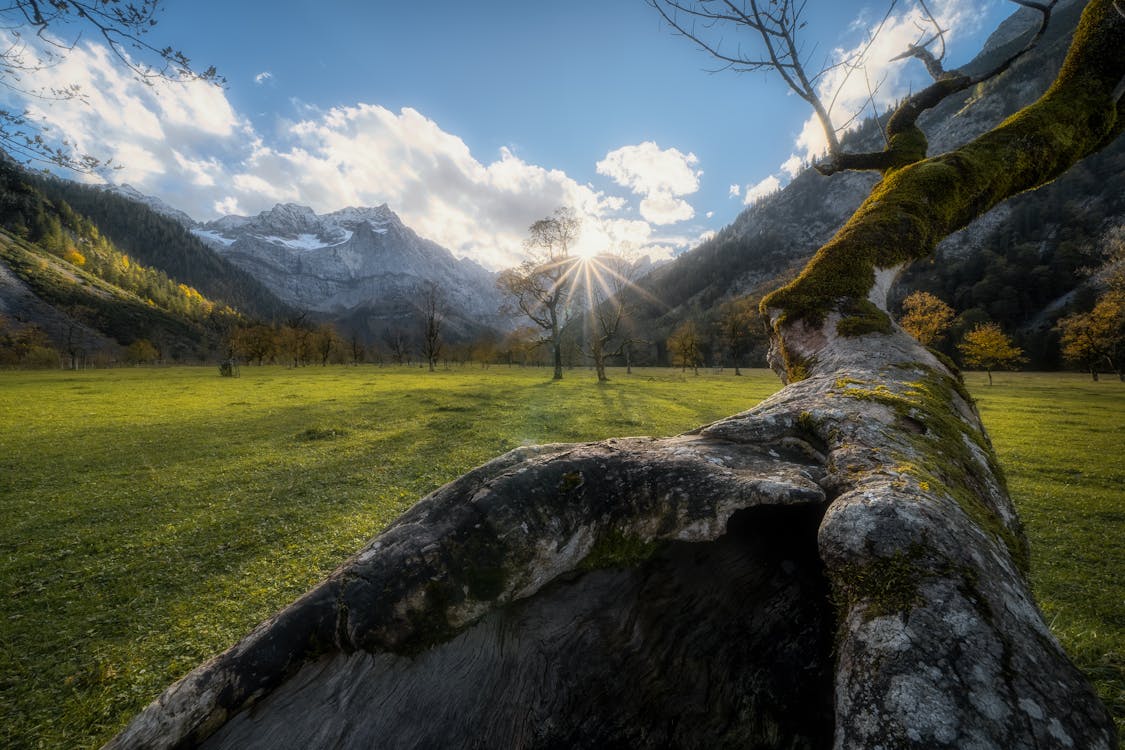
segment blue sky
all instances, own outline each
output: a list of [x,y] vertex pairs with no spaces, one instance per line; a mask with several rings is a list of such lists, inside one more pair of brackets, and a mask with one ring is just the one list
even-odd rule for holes
[[[336,0],[170,0],[151,38],[176,45],[202,66],[215,65],[228,80],[224,89],[174,84],[142,87],[91,41],[82,40],[65,62],[40,73],[44,85],[77,79],[89,103],[26,101],[22,104],[91,154],[111,157],[122,167],[107,176],[163,199],[203,221],[228,213],[254,214],[286,200],[310,205],[319,212],[386,202],[420,233],[496,269],[517,261],[527,225],[563,204],[575,206],[584,220],[583,241],[592,247],[626,249],[658,255],[682,251],[731,221],[755,197],[788,182],[799,159],[815,152],[819,143],[806,106],[770,75],[711,72],[714,61],[669,30],[642,0],[570,0],[564,3],[436,0],[425,3]],[[817,59],[857,45],[886,6],[880,3],[815,2],[808,5],[808,38]],[[952,24],[950,63],[966,62],[1013,4],[975,0],[935,0],[933,7]],[[880,96],[892,98],[923,82],[918,63],[888,65],[886,60],[916,36],[907,1],[896,4],[896,17],[869,63],[872,79],[887,78]]]

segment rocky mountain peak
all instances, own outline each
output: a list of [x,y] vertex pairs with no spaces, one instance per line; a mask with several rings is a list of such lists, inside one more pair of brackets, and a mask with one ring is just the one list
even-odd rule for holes
[[279,204],[269,210],[261,212],[251,223],[253,229],[267,235],[296,236],[303,234],[319,234],[324,230],[320,220],[310,207],[291,203]]
[[359,224],[366,224],[376,231],[383,229],[390,225],[403,226],[400,218],[385,204],[375,207],[356,207],[352,206],[327,214],[322,217],[325,221],[349,230],[355,230]]
[[414,233],[385,203],[374,207],[351,206],[321,216],[308,206],[284,202],[253,217],[229,216],[191,228],[194,234],[228,260],[250,273],[281,299],[294,307],[333,316],[369,339],[378,337],[385,328],[406,325],[415,312],[414,296],[423,283],[434,282],[445,292],[450,312],[450,335],[466,337],[483,327],[501,328],[506,324],[498,315],[500,301],[493,274],[470,260],[459,260],[447,249]]

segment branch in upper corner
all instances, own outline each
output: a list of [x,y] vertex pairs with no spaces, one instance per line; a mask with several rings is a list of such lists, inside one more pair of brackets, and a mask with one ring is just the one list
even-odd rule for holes
[[[0,85],[28,98],[54,100],[83,98],[76,86],[54,88],[20,85],[25,77],[57,64],[75,48],[84,30],[95,32],[124,67],[132,71],[139,81],[148,84],[160,79],[179,82],[198,81],[221,85],[226,83],[213,66],[197,71],[183,52],[170,46],[159,47],[149,42],[146,35],[156,24],[161,0],[136,0],[122,4],[116,0],[13,0],[0,8],[0,28],[6,32],[6,46],[0,50]],[[0,109],[0,148],[8,157],[26,164],[38,163],[88,173],[110,166],[109,162],[75,152],[67,141],[50,143],[45,136],[46,128],[28,119],[27,114]]]
[[[886,128],[887,148],[882,152],[859,154],[832,154],[828,160],[814,166],[822,175],[830,175],[841,171],[858,170],[884,171],[902,167],[926,158],[928,145],[925,136],[917,126],[917,121],[922,113],[936,106],[949,96],[1001,74],[1019,59],[1037,45],[1047,29],[1056,0],[1043,4],[1021,0],[1011,0],[1019,5],[1037,10],[1041,13],[1040,23],[1035,33],[1023,47],[990,70],[977,76],[967,76],[954,71],[944,71],[939,58],[928,51],[928,46],[942,31],[922,45],[911,45],[907,51],[897,56],[895,60],[915,57],[922,60],[935,79],[934,83],[903,101],[891,117]],[[935,26],[937,21],[930,16]]]

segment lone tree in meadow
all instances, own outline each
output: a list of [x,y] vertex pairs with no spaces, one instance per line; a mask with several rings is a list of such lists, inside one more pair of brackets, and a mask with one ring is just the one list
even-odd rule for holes
[[1105,261],[1091,272],[1095,282],[1104,287],[1092,310],[1072,314],[1060,320],[1058,326],[1061,336],[1062,354],[1069,360],[1089,371],[1093,380],[1097,381],[1099,368],[1103,366],[1114,372],[1125,382],[1125,226],[1111,228],[1104,234],[1100,248]]
[[1117,373],[1121,379],[1125,381],[1125,370],[1121,367],[1125,359],[1125,293],[1111,292],[1102,296],[1089,312],[1072,314],[1059,320],[1060,342],[1063,356],[1068,360],[1086,369],[1094,381],[1099,380],[1099,368],[1105,367]]
[[702,364],[702,342],[698,324],[692,319],[688,319],[676,327],[670,335],[667,341],[668,350],[671,356],[672,364],[680,366],[683,372],[690,367],[694,374],[698,375],[698,369]]
[[990,322],[977,325],[966,333],[958,347],[966,366],[985,369],[987,373],[989,386],[993,385],[992,369],[1016,369],[1022,363],[1026,362],[1022,349],[1014,345],[1010,338],[1005,334],[997,323]]
[[740,364],[753,347],[764,338],[764,324],[758,312],[758,301],[747,298],[728,301],[721,308],[718,322],[721,335],[733,362],[735,376],[741,376]]
[[[875,169],[882,177],[865,202],[792,282],[763,298],[760,309],[771,331],[771,362],[788,386],[753,409],[670,439],[635,438],[516,449],[430,494],[326,580],[233,647],[190,673],[141,713],[108,748],[193,745],[211,736],[207,748],[266,747],[280,739],[294,744],[454,746],[469,736],[488,746],[720,746],[874,748],[1113,748],[1118,744],[1113,719],[1054,639],[1030,592],[1028,545],[978,414],[959,377],[889,318],[884,291],[907,262],[931,255],[937,242],[1012,195],[1045,184],[1125,131],[1125,10],[1114,0],[1088,1],[1058,76],[1043,97],[965,144],[932,156],[917,115],[984,78],[944,68],[938,26],[905,51],[934,74],[934,83],[905,99],[888,120],[886,149],[869,154],[844,154],[820,89],[804,70],[801,3],[727,0],[651,0],[672,26],[736,68],[773,70],[813,105],[833,146],[819,170]],[[1029,45],[1041,36],[1054,6],[1019,0],[1043,21],[1021,38]],[[1017,49],[993,68],[999,75],[1024,54]],[[724,48],[739,32],[759,41]],[[705,709],[685,696],[707,696]]]
[[930,346],[943,337],[953,320],[955,312],[949,305],[933,294],[923,291],[915,291],[906,297],[902,302],[903,314],[899,321],[899,325],[923,345]]
[[398,326],[385,328],[381,337],[390,355],[391,361],[395,364],[401,365],[410,362],[412,351],[412,343],[408,334]]
[[434,372],[443,347],[442,328],[447,312],[447,307],[445,294],[435,281],[425,281],[420,291],[420,310],[422,321],[422,342],[423,354],[428,364],[429,371]]
[[503,271],[497,282],[498,287],[512,300],[505,308],[506,313],[524,316],[542,331],[540,342],[550,347],[553,363],[553,380],[563,379],[563,351],[564,337],[574,317],[573,300],[575,258],[571,257],[571,249],[578,236],[581,224],[572,208],[559,208],[552,216],[535,221],[529,228],[529,235],[524,244],[529,257],[516,268]]
[[576,272],[576,282],[586,302],[584,318],[586,329],[583,353],[593,361],[598,382],[608,382],[607,363],[613,357],[626,356],[628,365],[629,348],[635,342],[629,335],[627,323],[631,304],[622,292],[633,283],[634,267],[629,257],[620,253],[607,253],[594,257],[580,260]]

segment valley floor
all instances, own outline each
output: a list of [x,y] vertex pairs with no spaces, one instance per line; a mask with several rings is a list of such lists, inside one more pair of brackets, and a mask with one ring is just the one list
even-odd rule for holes
[[[477,464],[521,444],[680,432],[750,407],[780,387],[770,371],[683,373],[677,370],[611,371],[609,384],[598,385],[588,369],[571,370],[562,382],[550,382],[548,369],[458,367],[432,374],[418,368],[364,366],[319,368],[242,367],[241,378],[219,378],[215,367],[67,372],[0,372],[0,689],[0,747],[97,747],[171,682],[314,584],[418,498]],[[1075,374],[997,374],[990,389],[982,373],[965,376],[985,418],[1032,542],[1034,589],[1057,636],[1092,679],[1125,730],[1125,460],[1118,435],[1125,421],[1125,385],[1111,380],[1093,383]]]

